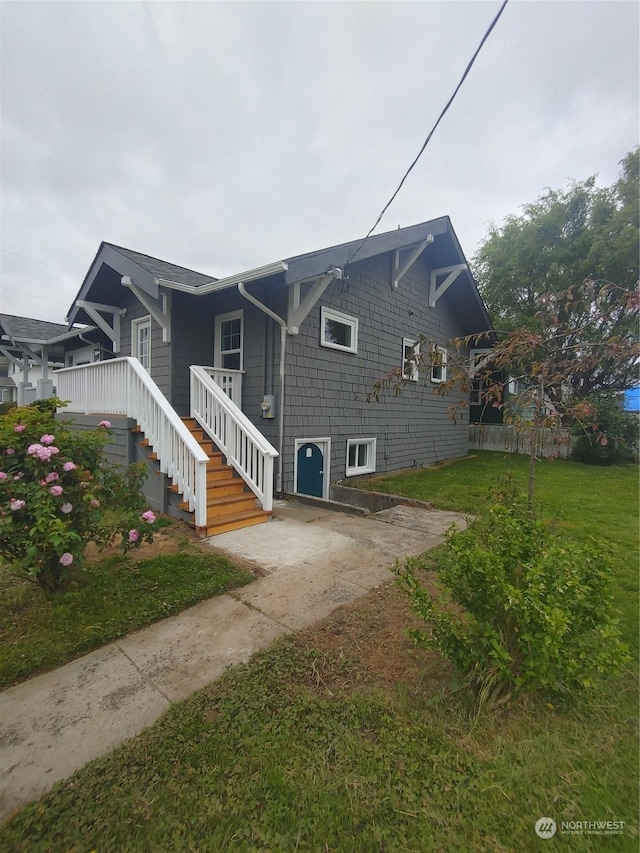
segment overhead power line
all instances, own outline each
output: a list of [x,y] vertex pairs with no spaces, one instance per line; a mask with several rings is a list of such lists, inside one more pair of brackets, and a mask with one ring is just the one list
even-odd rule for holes
[[75,276],[73,277],[82,278],[80,274],[66,270],[42,261],[11,251],[4,249],[0,249],[0,252],[18,257],[40,265],[48,267]]
[[417,163],[427,146],[441,121],[449,109],[463,84],[489,36],[497,23],[509,1],[505,0],[483,36],[478,46],[466,68],[459,82],[425,140],[419,152],[405,173],[395,191],[378,216],[374,224],[349,259],[345,266],[352,262],[355,257],[362,248],[382,219],[386,211],[395,199],[407,178]]

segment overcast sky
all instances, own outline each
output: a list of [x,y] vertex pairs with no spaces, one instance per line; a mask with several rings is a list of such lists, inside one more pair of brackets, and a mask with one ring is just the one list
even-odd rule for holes
[[[413,159],[499,7],[499,0],[451,2],[4,2],[0,3],[1,67],[1,311],[58,322],[63,320],[102,239],[219,277],[365,235]],[[639,5],[635,2],[511,0],[458,96],[377,232],[449,215],[468,259],[493,221],[497,223],[543,192],[598,173],[600,185],[611,185],[619,173],[619,161],[639,142]]]

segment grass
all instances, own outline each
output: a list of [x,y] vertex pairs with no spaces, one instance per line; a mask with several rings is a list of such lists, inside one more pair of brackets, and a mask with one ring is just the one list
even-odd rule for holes
[[[494,714],[475,715],[461,692],[451,690],[451,672],[429,652],[411,647],[389,615],[407,607],[393,583],[336,612],[320,626],[286,638],[183,703],[173,706],[156,725],[108,756],[93,762],[38,802],[26,807],[0,831],[1,851],[133,851],[247,851],[351,853],[401,853],[439,851],[535,851],[543,848],[583,851],[635,851],[638,847],[637,800],[637,680],[632,672],[571,706],[553,707],[542,701],[523,702]],[[623,622],[628,640],[637,632],[637,600],[629,567],[637,562],[637,472],[630,469],[596,469],[556,462],[540,469],[540,504],[568,530],[598,535],[618,546],[616,568],[626,585],[624,598],[633,600]],[[497,456],[486,454],[439,469],[409,475],[417,496],[456,509],[456,495],[466,494],[463,510],[481,512],[487,482],[501,468]],[[541,815],[560,821],[624,820],[622,835],[563,835],[541,842],[532,827]]]
[[95,560],[84,570],[76,572],[69,589],[48,597],[37,587],[13,576],[7,568],[0,569],[0,688],[42,671],[49,670],[104,644],[181,610],[204,599],[245,584],[254,579],[252,574],[236,567],[223,557],[196,548],[185,540],[183,552],[135,561],[117,555]]
[[[616,597],[625,624],[627,640],[636,651],[638,647],[638,593],[639,585],[638,562],[638,469],[635,465],[607,467],[592,466],[561,460],[541,460],[536,465],[536,511],[545,519],[553,522],[570,537],[583,541],[595,537],[608,548],[616,566]],[[526,494],[529,461],[527,457],[493,452],[479,452],[472,456],[432,468],[418,470],[366,480],[361,484],[361,488],[428,501],[438,508],[480,514],[491,499],[491,491],[507,473]]]

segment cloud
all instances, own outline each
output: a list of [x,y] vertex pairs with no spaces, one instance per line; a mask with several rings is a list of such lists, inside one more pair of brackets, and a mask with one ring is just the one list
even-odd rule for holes
[[[395,188],[446,101],[500,3],[495,2],[352,3],[4,3],[2,6],[2,233],[0,310],[61,321],[102,238],[218,276],[365,235]],[[487,221],[499,220],[550,187],[599,172],[603,185],[615,180],[619,160],[638,142],[638,6],[627,2],[522,2],[511,0],[463,88],[378,230],[387,230],[449,213],[468,257],[485,234]],[[10,255],[9,251],[79,274],[74,276]]]

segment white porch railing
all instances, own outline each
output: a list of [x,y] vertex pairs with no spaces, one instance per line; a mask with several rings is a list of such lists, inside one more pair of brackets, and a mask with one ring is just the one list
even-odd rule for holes
[[54,371],[54,378],[58,398],[70,401],[63,411],[72,413],[121,415],[135,419],[158,458],[161,472],[166,474],[176,486],[195,515],[196,527],[205,527],[207,522],[206,471],[208,457],[191,434],[148,373],[135,358],[125,357]]
[[231,399],[238,408],[242,410],[242,387],[243,371],[239,370],[228,370],[221,368],[203,366],[202,368]]
[[272,509],[274,460],[279,454],[211,376],[207,367],[191,366],[191,414],[218,446],[226,457],[228,464],[232,465],[259,499],[265,512]]

